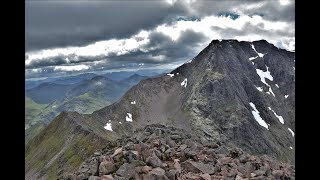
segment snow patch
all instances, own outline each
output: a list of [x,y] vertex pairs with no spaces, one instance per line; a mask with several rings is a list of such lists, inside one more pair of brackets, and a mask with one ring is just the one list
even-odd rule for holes
[[270,85],[269,88],[269,92],[272,93],[272,94],[275,98],[275,95],[272,90]]
[[186,64],[189,63],[193,62],[191,61],[193,60],[190,60],[186,62]]
[[176,75],[179,75],[179,73],[176,73]]
[[98,86],[102,85],[102,82],[96,82],[96,86],[97,84]]
[[132,104],[136,104],[136,101],[135,100],[130,103]]
[[261,81],[265,84],[269,86],[266,82],[265,80],[266,78],[270,80],[271,81],[273,81],[273,77],[268,69],[270,68],[267,66],[266,65],[267,71],[265,72],[259,69],[256,69],[257,74],[260,76]]
[[256,69],[256,71],[260,78],[262,82],[268,86],[269,88],[269,92],[266,93],[268,94],[272,93],[272,94],[275,98],[275,94],[274,94],[270,85],[266,83],[265,79],[267,78],[268,79],[271,81],[273,81],[273,77],[270,72],[269,69],[268,65],[267,67],[266,65],[267,71],[265,72],[259,69]]
[[260,56],[256,56],[254,57],[250,57],[249,60],[251,61],[259,57]]
[[283,96],[287,99],[289,96],[290,95],[287,95]]
[[268,106],[269,111],[270,109],[279,120],[282,124],[284,124],[284,120],[282,116],[277,115],[274,110],[273,110],[269,107]]
[[119,124],[122,124],[122,122],[119,122]]
[[186,87],[187,85],[187,78],[185,78],[185,80],[181,82],[181,86],[182,86]]
[[104,126],[105,129],[110,131],[114,131],[112,129],[111,123],[107,123],[106,126]]
[[291,133],[294,138],[295,133],[289,128],[288,129]]
[[290,146],[289,148],[292,149],[294,149]]
[[168,75],[171,77],[175,76],[173,75],[175,74],[169,74],[171,73],[167,74]]
[[263,120],[259,114],[260,112],[256,109],[255,105],[251,102],[249,103],[250,105],[254,110],[253,109],[252,113],[255,119],[259,124],[260,125],[266,128],[267,130],[268,128],[268,127],[267,123]]
[[265,54],[257,52],[253,44],[251,44],[252,49],[258,54],[258,56],[262,58]]
[[275,84],[275,86],[279,88],[278,84]]
[[127,112],[126,121],[131,122],[132,122],[132,114],[128,113]]
[[257,87],[255,86],[257,89],[258,90],[262,92],[263,91],[262,87]]

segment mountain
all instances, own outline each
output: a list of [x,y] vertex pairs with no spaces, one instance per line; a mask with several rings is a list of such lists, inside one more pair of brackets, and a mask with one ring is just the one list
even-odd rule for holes
[[34,101],[39,104],[46,104],[51,103],[56,100],[60,100],[64,97],[66,93],[72,86],[68,85],[52,83],[45,82],[47,83],[43,83],[38,86],[33,88],[26,91],[26,95],[32,99]]
[[[72,120],[96,125],[89,134],[104,134],[108,137],[133,136],[136,129],[152,124],[160,124],[183,129],[192,134],[196,134],[205,140],[218,141],[230,146],[240,147],[246,152],[259,155],[264,154],[275,157],[279,160],[294,164],[295,144],[294,138],[295,124],[295,53],[278,48],[264,40],[249,42],[230,40],[214,40],[194,58],[169,73],[170,74],[143,80],[126,92],[122,98],[111,105],[87,115],[79,115]],[[59,153],[63,146],[57,146],[55,152],[52,149],[52,155],[41,160],[29,152],[48,151],[48,147],[41,145],[41,141],[38,143],[32,145],[26,152],[29,158],[41,161],[57,161],[56,157],[62,157]],[[37,172],[35,164],[26,164],[26,173]],[[53,137],[47,128],[33,139],[40,139],[43,134]],[[71,113],[65,113],[59,116],[62,121],[69,121]],[[59,161],[60,169],[65,172],[68,165]],[[55,171],[55,175],[63,173]],[[48,166],[48,169],[53,169],[53,166]],[[77,141],[73,135],[73,142]]]
[[146,76],[142,76],[138,74],[134,73],[136,74],[134,74],[127,78],[120,81],[121,82],[126,83],[133,86],[134,85],[135,85],[142,80],[149,78]]
[[[111,104],[120,98],[129,88],[138,83],[142,79],[148,78],[147,77],[134,74],[130,77],[123,79],[120,83],[104,76],[96,75],[90,79],[86,79],[94,74],[85,74],[71,77],[66,77],[67,80],[59,79],[59,83],[67,83],[65,84],[58,84],[51,82],[52,83],[45,82],[34,88],[27,90],[25,103],[26,109],[25,132],[25,140],[27,142],[35,135],[51,122],[61,111],[74,111],[87,114]],[[76,82],[78,79],[85,79],[77,83]],[[58,82],[57,78],[54,82]]]
[[[88,123],[85,119],[81,118],[82,116],[77,113],[67,113],[63,112],[58,116],[56,117],[54,121],[36,136],[30,140],[25,149],[26,153],[25,155],[26,179],[37,179],[41,177],[45,179],[56,179],[57,173],[65,171],[71,171],[76,169],[89,155],[93,153],[95,149],[99,149],[109,143],[108,138],[114,139],[116,137],[110,136],[106,131],[101,131],[96,127],[102,125],[98,123]],[[63,170],[61,164],[63,164]]]
[[28,90],[36,87],[43,83],[48,83],[61,84],[65,85],[77,83],[82,81],[85,80],[93,78],[93,77],[97,75],[93,73],[85,73],[81,74],[69,76],[55,77],[47,77],[43,79],[42,78],[38,80],[30,79],[26,79],[25,84],[25,89]]

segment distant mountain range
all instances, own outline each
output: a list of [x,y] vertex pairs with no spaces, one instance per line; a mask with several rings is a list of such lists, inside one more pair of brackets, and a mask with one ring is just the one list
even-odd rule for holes
[[139,82],[139,81],[147,78],[147,76],[141,76],[137,74],[132,74],[130,71],[131,76],[125,78],[118,81],[113,80],[107,77],[109,75],[103,75],[87,74],[76,76],[56,79],[51,82],[43,82],[37,86],[26,90],[26,99],[25,103],[26,107],[26,118],[25,122],[26,126],[26,141],[27,141],[40,131],[44,127],[51,122],[51,120],[63,111],[73,111],[81,113],[91,113],[94,111],[104,107],[119,99],[128,89]]
[[167,74],[142,80],[136,85],[132,86],[121,98],[112,104],[90,114],[82,114],[75,112],[63,112],[51,122],[49,126],[32,138],[26,146],[26,179],[43,178],[56,178],[67,172],[73,172],[78,169],[83,161],[91,155],[93,151],[113,143],[118,139],[135,135],[135,130],[153,124],[159,124],[176,127],[184,130],[189,133],[198,135],[201,141],[208,141],[221,142],[228,146],[241,148],[245,151],[253,154],[274,156],[277,160],[295,164],[295,140],[294,136],[295,126],[295,53],[280,49],[264,40],[249,42],[230,40],[214,40],[194,58]]

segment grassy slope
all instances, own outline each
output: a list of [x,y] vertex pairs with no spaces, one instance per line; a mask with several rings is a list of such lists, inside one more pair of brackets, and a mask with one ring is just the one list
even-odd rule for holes
[[56,102],[48,106],[48,104],[38,104],[28,97],[25,97],[25,126],[29,128],[25,132],[25,139],[26,143],[42,130],[46,125],[46,123],[50,122],[54,117],[60,113],[57,109],[61,106],[63,110],[68,111],[75,111],[81,113],[87,114],[91,113],[96,110],[100,109],[112,103],[106,99],[107,98],[97,95],[93,95],[90,93],[85,93],[85,94],[78,96],[66,101],[62,102]]
[[[79,125],[76,121],[80,121],[80,117],[73,120],[66,118],[66,113],[61,113],[45,130],[41,132],[30,141],[26,147],[25,156],[25,172],[27,177],[32,174],[32,171],[40,172],[40,176],[44,176],[48,179],[55,179],[64,172],[76,170],[86,158],[88,158],[96,149],[100,149],[109,144],[109,135],[105,133],[101,133],[99,136],[84,129],[90,128],[85,124],[90,124],[94,129],[96,125],[92,122],[82,123]],[[52,163],[48,164],[52,158],[56,159]],[[60,156],[54,157],[61,152]]]
[[39,120],[38,116],[37,115],[49,104],[39,104],[35,102],[30,98],[26,96],[25,99],[25,124],[29,124],[31,123]]
[[80,113],[87,114],[89,114],[108,105],[112,104],[111,103],[107,98],[98,94],[96,95],[94,95],[90,93],[86,93],[81,95],[80,96],[74,97],[72,99],[62,103],[62,106],[68,111],[76,111]]

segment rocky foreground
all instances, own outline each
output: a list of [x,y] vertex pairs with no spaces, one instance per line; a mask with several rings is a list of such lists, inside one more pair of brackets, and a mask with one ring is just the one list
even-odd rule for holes
[[238,148],[233,148],[227,147],[219,142],[208,141],[194,135],[189,134],[180,129],[158,125],[150,125],[138,131],[134,137],[119,139],[115,144],[109,144],[103,151],[95,152],[92,157],[83,163],[77,172],[63,175],[58,179],[78,179],[101,180],[181,180],[189,179],[196,180],[224,180],[228,179],[245,180],[245,179],[258,180],[289,179],[295,179],[295,167],[289,164],[279,162],[273,158],[266,156],[257,156],[251,155]]

